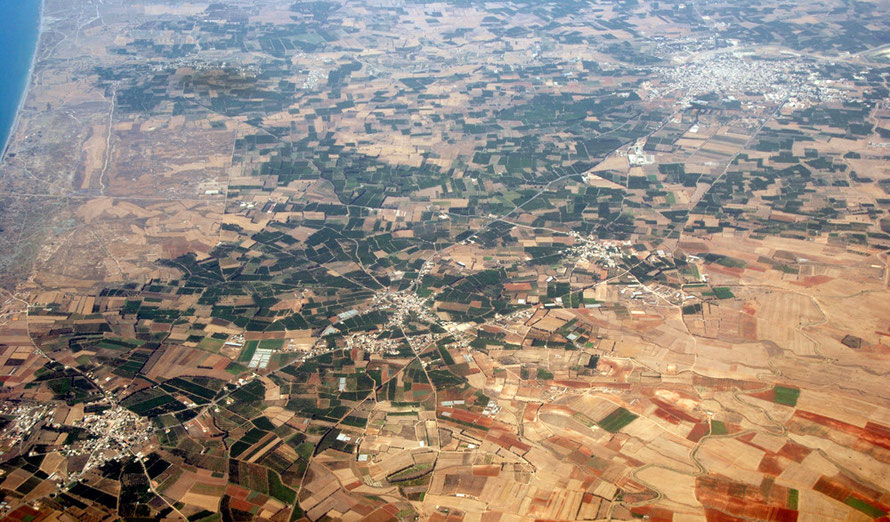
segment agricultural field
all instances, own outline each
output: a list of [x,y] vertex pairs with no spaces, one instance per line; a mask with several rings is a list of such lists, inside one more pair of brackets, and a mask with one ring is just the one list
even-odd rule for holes
[[889,6],[880,2],[577,2],[573,0],[411,2],[254,0],[213,2],[45,0],[43,31],[23,112],[4,158],[0,186],[0,298],[0,518],[11,520],[633,520],[875,520],[890,517],[890,168]]

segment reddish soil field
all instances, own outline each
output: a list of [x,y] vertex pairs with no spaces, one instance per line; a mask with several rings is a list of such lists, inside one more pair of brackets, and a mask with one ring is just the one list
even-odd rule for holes
[[671,417],[677,420],[672,423],[677,424],[681,421],[696,423],[700,420],[678,407],[660,399],[655,397],[650,398],[650,400]]
[[775,455],[767,454],[762,459],[758,467],[758,471],[767,475],[775,477],[782,473],[785,467],[781,462],[781,458]]
[[249,490],[240,487],[232,484],[228,484],[225,493],[233,498],[242,499],[246,498],[250,492]]
[[697,442],[706,435],[708,434],[709,428],[707,423],[697,423],[690,432],[687,436],[687,439],[693,442]]
[[528,403],[525,408],[523,415],[523,421],[528,422],[534,422],[538,412],[542,405],[539,403]]
[[499,465],[481,465],[479,466],[473,466],[472,470],[473,476],[480,476],[495,477],[499,475],[501,470]]
[[644,506],[642,507],[634,508],[630,511],[635,515],[644,516],[648,516],[650,522],[665,522],[673,520],[673,512],[663,508]]
[[528,451],[532,447],[519,441],[517,437],[509,433],[501,431],[491,431],[484,439],[492,441],[506,449],[510,449],[511,447],[515,447],[521,451],[524,452]]
[[232,498],[229,503],[229,505],[231,508],[247,512],[249,512],[256,506],[241,499]]
[[771,479],[765,487],[758,488],[735,482],[723,477],[705,476],[696,479],[696,496],[703,505],[710,511],[716,511],[731,518],[720,518],[716,520],[734,520],[736,516],[745,519],[765,520],[780,522],[795,522],[798,517],[798,512],[785,507],[785,502],[787,498],[787,489],[773,485]]
[[760,399],[770,402],[775,402],[775,389],[770,389],[768,390],[756,393],[752,393],[748,394],[749,396]]
[[890,450],[890,435],[887,428],[870,422],[866,426],[866,428],[862,428],[827,417],[817,414],[801,410],[796,410],[794,416],[829,428],[857,436],[862,440],[876,446]]
[[[368,515],[363,519],[367,522],[385,522],[394,518],[394,513],[392,513],[387,509],[388,503],[387,505],[375,511]],[[444,516],[439,515],[442,517],[438,520],[445,520]],[[429,520],[433,520],[432,516]],[[434,514],[438,516],[438,513]]]
[[779,450],[778,455],[788,458],[798,463],[800,463],[810,454],[812,450],[792,441],[789,441]]
[[816,276],[809,276],[805,277],[800,281],[791,282],[794,284],[808,288],[822,284],[826,283],[833,280],[834,278],[828,276],[822,275],[818,275]]

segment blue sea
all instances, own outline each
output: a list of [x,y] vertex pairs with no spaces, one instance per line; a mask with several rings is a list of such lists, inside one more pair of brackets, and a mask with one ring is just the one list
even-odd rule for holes
[[0,144],[5,152],[6,140],[11,133],[20,101],[29,81],[29,72],[33,54],[36,49],[39,34],[40,20],[41,0],[0,0]]

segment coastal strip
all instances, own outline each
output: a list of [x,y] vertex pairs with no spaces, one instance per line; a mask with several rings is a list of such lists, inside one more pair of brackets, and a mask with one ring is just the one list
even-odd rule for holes
[[22,112],[32,84],[35,80],[34,74],[37,55],[44,32],[44,0],[35,0],[39,3],[38,8],[38,23],[37,34],[32,46],[29,66],[22,90],[19,97],[14,116],[3,138],[2,153],[0,156],[0,167],[2,167],[6,159],[9,147],[20,123]]

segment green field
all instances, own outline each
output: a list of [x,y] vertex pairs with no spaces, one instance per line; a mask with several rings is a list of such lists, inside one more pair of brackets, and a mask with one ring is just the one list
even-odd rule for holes
[[719,299],[730,299],[735,297],[731,290],[726,287],[715,287],[713,289],[715,296]]
[[238,362],[249,362],[252,358],[258,346],[259,342],[254,340],[252,341],[247,341],[244,346],[238,358]]
[[866,502],[851,496],[844,501],[848,505],[859,511],[860,511],[873,518],[877,518],[885,516],[887,513],[872,505]]
[[203,350],[208,351],[214,353],[218,353],[224,342],[223,340],[216,339],[212,337],[207,337],[198,342],[197,348]]
[[262,349],[277,350],[281,350],[284,346],[285,339],[269,339],[265,340],[261,340],[258,347]]
[[682,311],[683,315],[692,315],[696,314],[701,313],[702,307],[700,303],[694,303],[696,304],[687,305],[682,307]]
[[688,277],[690,279],[697,281],[701,278],[700,274],[696,265],[690,264],[681,269],[681,274]]
[[542,380],[549,380],[553,379],[554,375],[550,372],[547,370],[539,368],[538,370],[537,368],[537,379]]
[[723,256],[717,260],[717,263],[723,266],[733,268],[743,268],[747,265],[745,261],[727,256]]
[[296,492],[292,489],[284,485],[280,480],[278,474],[271,470],[267,470],[268,476],[269,492],[271,496],[280,500],[288,504],[294,504],[296,500]]
[[441,356],[444,362],[449,366],[454,365],[455,361],[451,355],[445,347],[439,347],[438,349]]
[[774,389],[774,403],[795,407],[800,394],[800,389],[777,386]]
[[150,411],[161,406],[178,402],[171,396],[165,394],[127,407],[133,412],[140,415],[145,415]]
[[231,362],[226,366],[225,371],[234,375],[237,375],[247,370],[248,368],[235,362]]
[[612,433],[617,433],[622,428],[637,418],[637,416],[622,407],[620,407],[598,422],[600,427]]
[[787,506],[789,509],[796,510],[798,509],[799,497],[799,491],[796,489],[789,489],[788,492],[787,502]]

